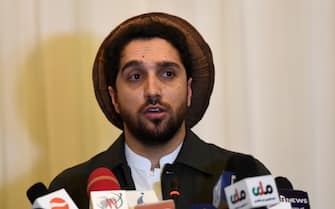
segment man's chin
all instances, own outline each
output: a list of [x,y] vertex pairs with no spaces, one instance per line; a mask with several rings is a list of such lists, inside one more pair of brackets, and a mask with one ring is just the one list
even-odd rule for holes
[[171,133],[171,130],[168,130],[168,128],[166,124],[165,125],[161,123],[157,124],[155,124],[155,122],[150,123],[152,124],[146,124],[141,131],[136,134],[138,138],[138,140],[142,142],[143,144],[151,146],[157,146],[166,144],[166,143],[172,139],[172,136],[176,133]]
[[157,119],[150,119],[142,120],[143,127],[144,127],[148,130],[160,130],[164,129],[165,126],[166,128],[168,121],[167,123],[167,119],[163,120],[165,119],[155,118]]
[[151,133],[151,135],[156,136],[164,135],[163,132],[164,134],[167,130],[165,129],[167,129],[166,125],[165,125],[160,122],[153,122],[150,124],[145,126],[144,129],[145,129],[147,133]]
[[141,116],[138,120],[132,120],[128,117],[125,124],[127,128],[138,141],[148,146],[159,146],[164,145],[174,138],[175,135],[179,130],[183,122],[178,120],[173,120],[169,117],[157,118],[150,118]]

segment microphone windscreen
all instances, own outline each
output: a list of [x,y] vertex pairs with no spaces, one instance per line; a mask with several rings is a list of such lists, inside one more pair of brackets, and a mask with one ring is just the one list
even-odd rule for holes
[[121,190],[120,185],[116,177],[112,171],[107,168],[101,167],[96,169],[90,174],[90,175],[88,179],[87,191],[88,197],[91,191],[98,191],[117,190]]
[[38,182],[33,185],[27,190],[26,194],[30,202],[33,204],[35,200],[39,197],[43,196],[49,193],[47,188],[42,182]]
[[275,182],[278,189],[286,189],[293,190],[293,186],[292,184],[286,177],[278,176],[279,177],[275,177]]

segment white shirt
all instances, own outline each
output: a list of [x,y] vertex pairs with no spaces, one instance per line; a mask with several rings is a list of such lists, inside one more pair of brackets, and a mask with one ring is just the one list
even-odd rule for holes
[[151,161],[143,156],[137,154],[129,148],[127,144],[125,144],[125,156],[129,166],[131,170],[131,174],[135,184],[136,190],[142,190],[140,191],[150,190],[154,190],[157,195],[161,200],[161,186],[160,179],[163,166],[168,163],[172,164],[176,158],[182,146],[182,142],[174,151],[162,157],[159,161],[160,168],[155,168],[151,171]]

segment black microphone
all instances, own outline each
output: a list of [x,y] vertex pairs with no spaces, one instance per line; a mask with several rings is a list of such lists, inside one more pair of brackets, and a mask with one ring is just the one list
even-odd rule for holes
[[49,193],[48,189],[47,188],[42,182],[39,182],[34,184],[27,190],[26,194],[28,198],[31,203],[32,204],[33,204],[35,200],[39,197],[43,196]]
[[307,192],[301,190],[297,190],[293,188],[292,184],[287,178],[279,176],[275,178],[275,180],[280,198],[281,203],[282,202],[287,202],[291,203],[292,208],[309,209],[310,209],[308,194]]
[[293,186],[292,184],[286,177],[278,176],[279,177],[275,177],[275,182],[278,189],[288,189],[293,190]]
[[61,208],[74,209],[78,209],[78,208],[69,195],[66,191],[65,189],[60,189],[56,191],[52,192],[50,192],[44,184],[40,182],[38,182],[30,187],[27,191],[26,193],[28,198],[32,204],[32,209],[44,209]]
[[170,190],[169,194],[172,199],[176,202],[180,195],[179,189],[179,185],[178,180],[176,175],[175,174],[172,178],[171,184],[170,186]]
[[179,183],[178,178],[176,174],[172,164],[166,164],[164,167],[163,171],[166,176],[166,181],[162,182],[162,185],[168,185],[169,189],[168,193],[168,197],[169,199],[173,199],[176,205],[177,205],[178,199],[180,195],[179,188]]

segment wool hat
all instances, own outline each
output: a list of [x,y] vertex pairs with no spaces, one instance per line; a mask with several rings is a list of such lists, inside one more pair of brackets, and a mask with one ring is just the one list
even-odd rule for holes
[[187,111],[186,120],[187,127],[193,127],[196,123],[200,121],[208,107],[214,84],[214,65],[211,50],[206,42],[197,30],[189,23],[186,20],[176,16],[165,13],[156,13],[147,13],[136,16],[126,20],[116,27],[104,40],[99,48],[94,62],[93,71],[93,80],[95,95],[99,105],[108,120],[118,128],[123,129],[123,123],[119,114],[115,111],[108,89],[107,74],[107,70],[112,70],[111,68],[106,69],[105,62],[106,64],[106,50],[118,37],[122,33],[135,25],[148,25],[146,24],[156,23],[175,28],[185,36],[190,55],[192,68],[190,72],[192,79],[192,94],[191,105]]

